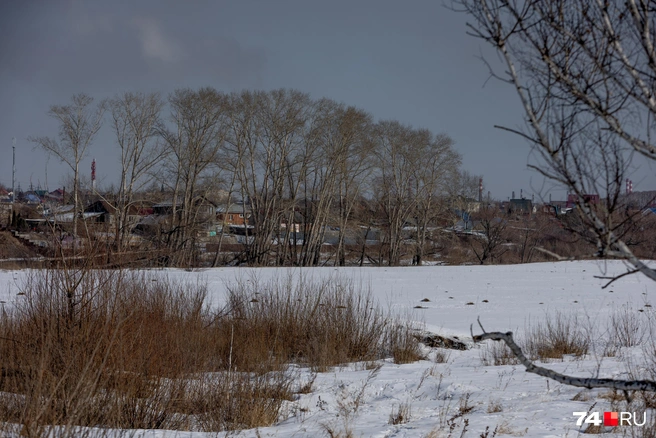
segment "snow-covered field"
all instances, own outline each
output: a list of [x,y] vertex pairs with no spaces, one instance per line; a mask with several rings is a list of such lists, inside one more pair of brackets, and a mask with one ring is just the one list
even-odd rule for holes
[[[502,435],[536,437],[576,437],[583,428],[576,425],[575,411],[594,411],[610,411],[610,400],[600,396],[609,391],[597,390],[581,393],[581,389],[566,386],[526,372],[521,365],[484,366],[480,358],[488,348],[484,343],[465,351],[427,349],[429,360],[403,365],[386,362],[378,369],[369,369],[363,364],[351,364],[316,376],[311,393],[298,395],[296,400],[289,402],[284,417],[275,426],[243,431],[238,435],[248,437],[315,437],[351,431],[353,437],[448,437],[453,424],[452,437],[459,437],[467,421],[465,437],[478,437],[488,428]],[[384,307],[416,321],[430,332],[470,339],[470,324],[478,332],[476,322],[478,316],[488,331],[513,331],[521,334],[525,328],[558,311],[576,313],[583,324],[595,330],[594,352],[582,360],[570,358],[541,365],[576,376],[627,378],[627,357],[631,357],[632,370],[639,370],[643,356],[642,348],[622,349],[616,357],[602,357],[609,317],[624,306],[646,325],[653,312],[651,304],[656,304],[656,284],[641,275],[628,276],[603,289],[607,281],[595,277],[621,274],[627,270],[622,263],[585,261],[498,266],[464,266],[442,267],[275,269],[220,268],[193,272],[178,270],[156,271],[158,275],[193,281],[202,280],[208,282],[212,303],[218,305],[224,298],[226,285],[240,278],[247,280],[255,276],[263,280],[278,277],[305,275],[315,278],[330,276],[348,277],[370,289]],[[23,271],[0,271],[0,301],[8,307],[18,298]],[[145,437],[196,437],[217,435],[174,431],[143,431],[136,434]],[[409,409],[408,422],[390,425],[390,415],[397,413],[401,404]],[[448,355],[446,363],[436,363],[432,360],[439,351]],[[311,379],[310,370],[298,369],[301,379]],[[624,427],[615,429],[608,436],[631,431]],[[461,416],[457,414],[464,403],[468,412]]]

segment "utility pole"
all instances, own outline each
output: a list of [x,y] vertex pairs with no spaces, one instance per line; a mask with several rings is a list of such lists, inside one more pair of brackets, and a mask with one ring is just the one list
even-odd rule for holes
[[14,204],[15,196],[16,198],[15,185],[15,164],[16,160],[15,156],[16,144],[16,138],[14,137],[12,138],[13,148],[13,155],[12,176],[12,194],[11,203]]
[[95,158],[94,158],[91,165],[91,172],[92,186],[92,190],[95,195],[96,187],[96,163]]

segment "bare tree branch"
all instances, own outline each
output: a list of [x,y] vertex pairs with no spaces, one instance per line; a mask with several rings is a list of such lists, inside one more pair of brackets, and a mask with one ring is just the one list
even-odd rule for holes
[[471,329],[472,333],[472,338],[474,342],[481,342],[486,340],[503,341],[509,348],[514,355],[526,369],[526,371],[535,374],[551,379],[563,384],[591,389],[592,388],[609,388],[624,391],[643,391],[656,392],[656,382],[648,380],[619,380],[607,378],[584,378],[566,375],[536,365],[525,356],[522,350],[514,341],[512,332],[486,332],[478,318],[478,323],[484,334],[478,335],[473,335],[473,328]]

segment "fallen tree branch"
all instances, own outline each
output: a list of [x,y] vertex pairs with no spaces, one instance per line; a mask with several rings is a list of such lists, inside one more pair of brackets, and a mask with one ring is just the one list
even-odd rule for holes
[[514,342],[512,332],[500,333],[502,332],[486,332],[481,323],[479,317],[478,322],[483,334],[474,336],[471,326],[472,338],[474,342],[480,342],[488,339],[498,341],[503,341],[526,369],[527,372],[533,373],[556,381],[567,385],[588,388],[609,388],[622,391],[643,391],[656,392],[656,382],[648,380],[619,380],[607,378],[582,378],[561,374],[543,367],[537,366],[526,357],[520,347]]

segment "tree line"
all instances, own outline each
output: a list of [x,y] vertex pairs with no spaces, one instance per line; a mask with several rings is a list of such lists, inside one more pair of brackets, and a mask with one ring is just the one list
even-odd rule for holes
[[[198,200],[222,192],[226,201],[240,200],[251,215],[249,227],[245,227],[245,245],[239,261],[251,265],[286,265],[315,266],[321,263],[320,254],[328,226],[337,233],[334,264],[345,265],[348,231],[358,227],[379,229],[386,264],[399,265],[406,226],[414,226],[413,263],[422,264],[430,228],[445,211],[448,199],[476,197],[478,178],[461,170],[461,159],[450,137],[389,120],[375,122],[372,116],[364,110],[325,98],[315,99],[299,91],[286,89],[224,93],[211,88],[174,90],[166,99],[157,93],[124,93],[100,102],[85,94],[75,94],[68,104],[51,106],[48,114],[59,122],[60,130],[56,137],[30,137],[32,141],[66,164],[73,174],[74,211],[79,214],[80,164],[108,115],[120,157],[120,180],[117,187],[102,194],[116,210],[111,250],[120,253],[127,250],[131,228],[130,211],[141,200],[143,189],[156,183],[172,196],[172,213],[168,222],[162,223],[159,244],[169,250],[174,264],[190,263],[198,245],[199,227],[208,219]],[[73,234],[77,235],[78,218],[75,214]],[[300,233],[289,232],[296,223]]]

